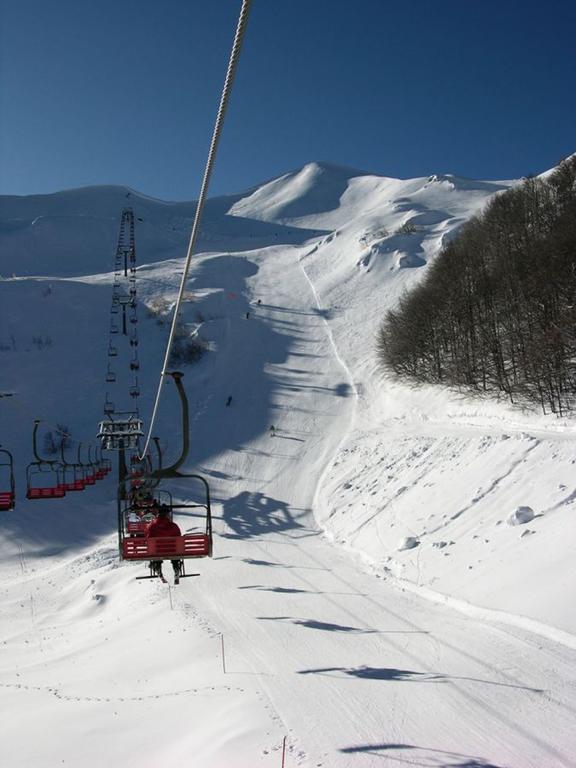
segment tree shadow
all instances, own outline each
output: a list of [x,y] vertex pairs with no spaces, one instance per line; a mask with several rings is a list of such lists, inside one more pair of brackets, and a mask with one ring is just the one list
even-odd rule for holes
[[[287,567],[282,565],[282,564],[270,561],[260,560],[252,558],[243,558],[243,562],[252,565],[257,565],[273,567]],[[292,566],[287,566],[290,567]]]
[[[416,632],[410,630],[408,631],[394,630],[390,631],[371,628],[366,628],[349,626],[309,619],[298,619],[287,616],[261,616],[257,619],[265,621],[280,621],[289,622],[293,624],[315,630],[353,634],[416,634]],[[352,672],[339,667],[330,667],[328,668],[323,668],[300,671],[299,674],[324,674],[332,672],[343,672],[347,674],[352,674]],[[266,590],[287,593],[299,593],[304,592],[309,593],[309,591],[304,590],[277,588],[273,588]],[[400,677],[394,677],[393,673],[402,673],[405,671],[399,670],[385,670],[388,674],[387,678],[383,676],[377,679],[403,679]],[[426,631],[419,631],[417,634],[430,634]],[[266,589],[259,587],[241,587],[243,588]],[[334,594],[332,593],[314,593],[317,594]],[[426,674],[424,673],[412,673],[415,674]]]
[[360,679],[373,680],[398,681],[442,683],[456,681],[465,681],[508,688],[518,689],[540,694],[544,693],[544,690],[531,687],[457,675],[448,675],[443,673],[421,672],[392,668],[381,668],[362,666],[357,668],[334,667],[320,668],[300,671],[299,674],[320,674],[339,673]]
[[292,623],[296,625],[303,626],[312,629],[334,632],[341,632],[357,634],[373,634],[378,633],[378,630],[361,628],[331,623],[308,619],[308,620],[293,619]]
[[[364,745],[340,748],[340,752],[346,754],[369,754],[387,759],[392,759],[396,762],[419,766],[426,766],[430,768],[503,768],[505,767],[479,757],[414,745],[398,743],[381,743],[370,745]],[[397,756],[392,756],[387,753],[404,750],[414,751],[416,754],[407,755],[407,759]],[[420,762],[419,757],[425,762]]]
[[[307,627],[313,629],[334,632],[341,632],[353,634],[377,634],[379,630],[360,628],[344,625],[322,622],[314,620],[303,620],[285,616],[268,617],[260,616],[259,620],[267,621],[269,620],[289,622],[293,624]],[[312,670],[299,673],[304,674],[318,672],[337,670],[339,668],[327,668],[327,670]]]
[[266,587],[262,585],[245,585],[243,586],[239,586],[238,589],[246,590],[249,589],[260,591],[265,591],[278,593],[283,594],[319,594],[310,590],[300,589],[296,588],[274,587]]

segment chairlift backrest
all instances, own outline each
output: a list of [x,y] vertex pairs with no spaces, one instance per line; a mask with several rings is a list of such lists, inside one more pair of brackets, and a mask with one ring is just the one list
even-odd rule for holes
[[15,500],[15,484],[13,468],[13,459],[11,453],[4,449],[0,449],[0,511],[9,511],[14,508]]
[[52,498],[63,498],[67,490],[63,487],[60,466],[57,462],[52,462],[36,461],[29,464],[26,471],[27,481],[27,499],[34,500]]

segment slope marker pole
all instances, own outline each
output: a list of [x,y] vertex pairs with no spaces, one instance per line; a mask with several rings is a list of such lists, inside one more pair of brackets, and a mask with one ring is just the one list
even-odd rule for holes
[[285,768],[285,764],[286,746],[286,742],[287,738],[285,735],[283,739],[282,756],[282,762],[281,764],[282,768]]
[[225,652],[224,645],[224,637],[222,633],[221,636],[221,649],[222,663],[223,673],[226,674]]

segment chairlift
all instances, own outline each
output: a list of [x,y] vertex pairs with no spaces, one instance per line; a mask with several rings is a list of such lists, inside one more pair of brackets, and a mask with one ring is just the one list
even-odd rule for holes
[[15,501],[15,483],[13,465],[13,458],[11,453],[5,449],[0,449],[0,511],[9,511],[14,509]]
[[110,366],[108,366],[106,377],[106,382],[108,383],[112,383],[116,381],[116,375],[114,371],[112,370]]
[[181,382],[182,374],[177,372],[167,373],[174,379],[180,399],[182,411],[182,429],[183,443],[180,456],[171,466],[164,469],[161,465],[161,453],[159,452],[160,467],[143,478],[145,483],[156,480],[160,482],[167,478],[188,479],[197,481],[198,502],[177,504],[170,499],[169,505],[170,515],[176,510],[199,510],[202,519],[201,530],[179,536],[152,538],[140,535],[132,535],[126,529],[126,520],[121,500],[128,498],[124,481],[120,483],[118,494],[118,521],[119,553],[121,559],[133,561],[149,561],[150,575],[136,578],[146,579],[158,577],[153,568],[153,561],[174,560],[180,561],[180,576],[185,577],[185,560],[212,556],[213,550],[212,525],[210,494],[208,483],[202,476],[180,472],[179,468],[185,461],[189,448],[189,410],[185,392]]
[[[139,438],[143,436],[143,420],[132,414],[127,418],[123,419],[119,418],[115,419],[104,420],[100,422],[99,427],[98,437],[101,441],[102,449],[109,450],[137,449],[139,444]],[[118,414],[119,417],[126,414]]]
[[110,344],[108,350],[108,356],[111,357],[115,357],[119,354],[117,348]]
[[[85,484],[90,486],[95,485],[97,478],[96,476],[97,470],[91,456],[91,446],[88,446],[88,462],[87,464],[80,462],[82,468],[84,475]],[[80,460],[80,449],[81,445],[80,443],[78,452],[78,456],[79,462]]]
[[65,492],[83,491],[87,483],[84,473],[83,468],[75,463],[73,464],[65,463],[61,465],[60,472],[60,488]]
[[134,371],[138,371],[140,367],[139,362],[139,361],[136,357],[131,360],[130,365],[130,370]]
[[202,516],[204,519],[203,530],[178,536],[155,538],[147,538],[141,535],[129,535],[133,533],[145,533],[140,524],[137,530],[123,532],[128,523],[121,519],[119,527],[120,539],[120,553],[121,559],[132,561],[149,561],[151,575],[136,578],[154,578],[151,561],[176,560],[182,561],[180,569],[180,577],[186,577],[184,560],[212,557],[212,526],[209,488],[207,482],[200,475],[187,475],[186,478],[199,480],[203,486],[202,496],[198,503],[176,504],[172,502],[168,504],[171,519],[175,510],[203,510]]
[[114,403],[110,400],[109,399],[108,394],[107,392],[104,407],[104,411],[105,415],[111,416],[114,413],[115,409]]
[[[114,321],[112,321],[110,327],[110,332],[111,334],[115,334],[119,333],[119,329],[117,325]],[[117,308],[116,311],[118,311]]]
[[130,387],[129,392],[130,396],[133,398],[139,397],[140,395],[140,389],[139,387],[137,378],[136,377],[134,384]]
[[98,453],[96,479],[102,479],[108,475],[112,470],[112,464],[110,460],[102,456],[102,450],[99,446]]
[[29,464],[26,471],[27,485],[27,491],[26,495],[29,500],[34,500],[52,498],[64,498],[66,491],[62,486],[61,465],[56,461],[43,459],[38,455],[37,440],[37,433],[40,421],[35,419],[33,434],[33,453],[36,460]]
[[136,333],[136,331],[134,331],[130,338],[130,346],[137,347],[139,343],[138,337]]
[[62,478],[60,465],[56,462],[50,462],[40,461],[38,462],[32,462],[28,465],[26,473],[27,477],[27,499],[32,500],[55,498],[64,498],[66,491],[62,484]]

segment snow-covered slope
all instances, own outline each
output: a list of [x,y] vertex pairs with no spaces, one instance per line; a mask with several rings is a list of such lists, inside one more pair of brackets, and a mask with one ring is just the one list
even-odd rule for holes
[[[195,203],[168,203],[148,197],[125,187],[99,186],[44,195],[24,197],[0,196],[0,276],[49,275],[67,276],[87,275],[113,268],[118,226],[118,216],[123,207],[132,207],[137,218],[140,263],[157,262],[181,256],[185,251],[195,210]],[[299,229],[254,220],[248,223],[225,214],[241,196],[214,198],[206,204],[199,240],[200,250],[230,249],[237,252],[278,242],[299,243],[316,233],[303,232]]]
[[[62,501],[25,502],[24,479],[33,418],[66,424],[78,440],[92,440],[104,401],[107,331],[115,238],[122,206],[135,209],[140,299],[150,307],[175,300],[193,204],[160,202],[122,188],[90,188],[31,198],[0,199],[0,391],[15,394],[0,399],[0,441],[15,452],[18,470],[18,509],[0,517],[0,699],[9,736],[0,746],[3,763],[16,767],[50,768],[54,765],[227,768],[281,765],[284,738],[287,766],[359,767],[381,765],[549,767],[576,765],[574,736],[576,617],[571,600],[576,578],[572,557],[575,443],[572,423],[457,396],[435,388],[410,389],[384,377],[375,360],[374,337],[385,310],[422,277],[443,241],[509,182],[477,182],[447,175],[400,181],[317,162],[242,194],[209,202],[183,316],[211,346],[200,362],[184,369],[191,407],[192,445],[188,466],[209,478],[215,505],[215,557],[188,569],[201,575],[174,587],[133,580],[140,567],[119,564],[116,553],[114,479]],[[140,308],[142,413],[148,418],[167,331],[158,314]],[[177,451],[178,418],[173,394],[167,386],[158,426],[168,455]],[[533,507],[535,519],[517,526],[506,522],[519,506]],[[194,492],[182,482],[171,489],[184,500]],[[187,531],[195,521],[181,515],[176,521]],[[119,403],[128,395],[117,388],[112,397]]]

